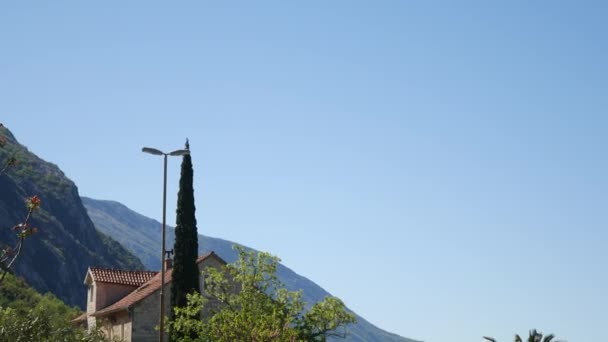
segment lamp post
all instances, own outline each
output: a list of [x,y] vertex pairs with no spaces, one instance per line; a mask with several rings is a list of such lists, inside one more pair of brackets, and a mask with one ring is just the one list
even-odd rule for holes
[[162,155],[164,158],[164,167],[163,190],[163,203],[162,226],[162,235],[161,258],[161,276],[160,299],[160,307],[159,330],[159,341],[163,342],[164,338],[164,305],[165,269],[164,265],[165,249],[166,214],[166,199],[167,177],[167,156],[181,156],[189,154],[189,150],[176,150],[167,154],[155,148],[143,147],[142,152],[154,155]]

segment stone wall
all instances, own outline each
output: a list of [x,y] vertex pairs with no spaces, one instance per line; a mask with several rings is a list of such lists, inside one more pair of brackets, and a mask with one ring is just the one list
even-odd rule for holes
[[[159,331],[155,329],[159,324],[159,305],[160,291],[157,290],[134,306],[132,310],[131,320],[132,324],[132,342],[141,342],[158,340]],[[209,257],[199,264],[199,269],[204,275],[204,270],[209,267],[219,268],[224,265],[220,260],[214,257]],[[170,309],[171,283],[165,285],[164,293],[165,307],[165,323],[170,315]],[[220,304],[215,301],[209,301],[203,310],[203,314],[207,314],[210,309],[218,306]],[[199,285],[201,289],[204,289],[203,277],[199,277]]]
[[[204,278],[206,273],[206,269],[211,267],[219,269],[224,265],[222,262],[215,258],[206,258],[203,262],[199,263],[199,270],[200,274],[199,281],[199,289],[201,290],[201,294],[205,297],[205,282]],[[205,304],[201,313],[201,317],[207,317],[213,309],[217,309],[220,305],[220,303],[217,299],[207,297],[208,300]]]
[[122,341],[127,342],[132,341],[131,330],[131,321],[129,315],[127,311],[123,311],[98,320],[98,324],[101,328],[102,332],[113,341]]
[[[154,341],[159,339],[159,332],[156,328],[159,324],[159,314],[160,290],[157,290],[147,297],[135,305],[132,309],[131,321],[132,325],[132,342],[139,342]],[[170,303],[171,283],[165,285],[164,293],[165,309],[165,316],[169,318]],[[164,322],[168,321],[166,317]],[[166,336],[164,340],[168,340]]]

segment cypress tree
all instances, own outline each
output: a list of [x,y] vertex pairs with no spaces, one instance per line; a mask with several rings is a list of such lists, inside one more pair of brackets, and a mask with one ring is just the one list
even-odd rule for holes
[[[193,171],[191,157],[190,155],[184,155],[181,166],[181,174],[179,186],[176,219],[173,269],[171,291],[171,307],[183,307],[187,305],[187,300],[186,295],[194,291],[199,292],[199,284],[198,280],[199,274],[196,262],[198,254],[198,242],[197,227],[195,215],[194,193],[193,186]],[[187,139],[185,148],[189,150],[189,143]]]

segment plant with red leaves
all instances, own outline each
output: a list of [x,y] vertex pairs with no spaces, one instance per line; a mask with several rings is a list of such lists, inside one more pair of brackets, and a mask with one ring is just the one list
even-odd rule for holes
[[4,248],[0,253],[0,268],[2,273],[0,275],[0,284],[3,281],[6,274],[20,255],[23,248],[24,242],[27,238],[37,233],[39,228],[32,227],[29,223],[32,214],[40,208],[41,202],[40,198],[37,196],[33,196],[26,199],[26,207],[28,211],[25,221],[12,227],[12,229],[16,234],[17,240],[14,246]]
[[[26,199],[26,208],[28,212],[24,222],[15,225],[11,228],[16,234],[17,240],[14,246],[5,248],[0,251],[0,284],[3,281],[6,274],[13,265],[21,253],[25,239],[37,233],[39,228],[32,227],[29,223],[31,217],[34,212],[40,208],[41,204],[41,199],[36,195]],[[17,165],[19,161],[15,158],[16,152],[4,162],[0,168],[0,176],[10,167]],[[7,140],[5,136],[0,136],[0,148],[6,146]],[[0,124],[0,128],[4,128],[4,126]]]

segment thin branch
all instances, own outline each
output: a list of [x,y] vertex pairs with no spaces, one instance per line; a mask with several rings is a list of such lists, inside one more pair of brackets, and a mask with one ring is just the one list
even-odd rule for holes
[[[7,252],[2,256],[2,260],[0,260],[2,271],[0,275],[0,284],[2,283],[7,273],[21,253],[22,248],[26,235],[23,235],[24,231],[28,229],[28,223],[35,208],[36,207],[30,206],[28,210],[28,213],[23,223],[16,226],[22,229],[19,233],[19,238],[14,248],[11,249],[10,252],[11,253]],[[5,266],[6,261],[11,259],[9,263]],[[15,254],[12,252],[16,250]]]
[[[6,265],[5,267],[3,262],[2,270],[2,274],[0,274],[0,283],[2,283],[6,275],[13,264],[20,254],[24,240],[24,237],[20,237],[19,241],[16,246],[17,247],[17,251],[7,266]],[[4,261],[7,259],[3,260]]]

